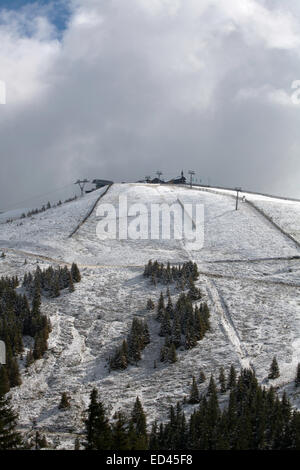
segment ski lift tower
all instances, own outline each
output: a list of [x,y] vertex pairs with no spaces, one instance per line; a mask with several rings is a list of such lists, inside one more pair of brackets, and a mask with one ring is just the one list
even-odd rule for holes
[[161,175],[164,174],[160,171],[157,171],[156,173],[158,176],[159,181],[161,182]]
[[190,176],[190,186],[192,189],[193,177],[195,175],[195,171],[189,170],[188,172]]
[[81,192],[81,198],[84,194],[84,190],[85,184],[89,182],[87,179],[83,179],[85,180],[78,180],[73,184],[78,184],[80,188]]
[[237,193],[236,194],[236,210],[238,210],[239,195],[239,191],[240,192],[243,190],[239,187],[236,187],[235,189]]

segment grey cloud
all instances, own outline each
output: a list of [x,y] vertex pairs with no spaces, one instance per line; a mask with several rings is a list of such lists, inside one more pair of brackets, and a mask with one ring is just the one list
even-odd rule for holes
[[[22,47],[22,33],[16,28],[13,34],[5,36],[6,46],[0,54],[0,68],[7,67],[7,76],[12,77],[12,88],[33,87],[28,99],[17,98],[0,109],[1,172],[0,177],[0,208],[70,183],[79,177],[107,177],[116,181],[135,180],[160,168],[166,176],[177,175],[181,169],[193,168],[204,182],[228,185],[238,185],[249,189],[300,197],[297,181],[300,164],[298,157],[300,143],[300,107],[273,102],[264,90],[283,90],[288,97],[292,80],[300,79],[299,55],[296,45],[300,37],[299,10],[296,3],[287,1],[282,9],[282,22],[277,2],[264,2],[267,14],[266,31],[262,34],[262,14],[258,20],[234,9],[234,3],[209,1],[197,2],[193,0],[178,1],[177,15],[166,0],[153,0],[153,10],[145,9],[141,0],[102,2],[78,1],[73,4],[73,15],[60,43],[45,26],[44,34],[28,39],[28,47],[32,46],[32,55]],[[280,45],[274,38],[274,28],[282,23],[281,35],[286,37]],[[262,90],[257,93],[239,99],[244,90]],[[24,73],[23,84],[18,81],[18,75]],[[18,66],[18,53],[25,57]],[[260,2],[244,0],[251,6]]]

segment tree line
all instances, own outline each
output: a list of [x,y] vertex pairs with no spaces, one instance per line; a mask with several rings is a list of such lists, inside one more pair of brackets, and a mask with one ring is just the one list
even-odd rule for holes
[[10,223],[17,219],[19,219],[29,218],[40,213],[42,213],[52,208],[56,208],[62,205],[63,204],[71,202],[78,199],[76,194],[75,196],[67,199],[63,202],[60,200],[55,204],[51,204],[48,200],[48,203],[43,205],[42,207],[33,209],[25,213],[25,212],[21,214],[21,216],[16,218],[16,219],[10,218],[6,220],[6,223]]
[[35,290],[33,296],[32,303],[30,306],[27,296],[16,292],[19,282],[18,278],[2,278],[0,280],[0,339],[5,342],[6,350],[6,364],[0,368],[0,392],[7,393],[11,388],[21,384],[21,380],[17,358],[18,355],[23,353],[24,349],[23,340],[23,335],[31,336],[34,340],[34,347],[32,352],[32,360],[40,358],[47,348],[47,340],[51,327],[50,323],[46,316],[41,313],[41,298],[39,290]]
[[[157,305],[156,320],[161,323],[159,335],[165,338],[165,342],[160,351],[160,361],[173,363],[177,361],[177,356],[176,351],[178,348],[187,349],[191,349],[196,346],[197,342],[201,340],[210,328],[209,317],[210,315],[208,305],[204,302],[199,305],[193,306],[193,302],[201,300],[202,296],[200,289],[195,286],[195,281],[199,278],[199,274],[197,264],[191,261],[171,267],[169,262],[165,265],[156,261],[149,260],[145,266],[143,276],[151,278],[151,282],[156,286],[159,281],[168,285],[166,299],[161,291]],[[176,282],[177,289],[182,291],[188,289],[187,295],[183,291],[174,306],[172,300],[170,293],[169,286],[172,282]],[[150,311],[155,309],[155,305],[152,299],[148,299],[146,309]]]
[[109,358],[109,366],[111,370],[123,370],[127,368],[129,364],[133,364],[137,365],[137,363],[141,358],[141,353],[144,348],[150,343],[150,337],[148,325],[146,321],[136,318],[134,318],[131,325],[130,331],[126,339],[123,340],[122,345],[118,347],[112,357]]
[[[191,349],[197,345],[197,342],[203,339],[206,333],[210,328],[209,315],[210,317],[209,308],[205,302],[201,303],[200,306],[193,306],[191,298],[200,297],[200,293],[195,294],[192,289],[193,295],[181,293],[174,307],[169,290],[167,290],[167,301],[166,303],[162,291],[158,301],[156,318],[161,324],[159,335],[165,338],[165,342],[160,351],[159,358],[161,362],[168,362],[173,363],[177,361],[177,357],[176,350],[179,348],[186,349]],[[127,368],[129,364],[137,364],[141,357],[141,353],[146,346],[150,343],[150,336],[147,322],[138,318],[134,318],[128,336],[116,350],[109,359],[109,366],[110,370],[123,370]],[[150,298],[147,303],[147,309],[154,309],[155,305]],[[156,367],[156,360],[153,366]]]
[[[169,451],[204,450],[300,450],[300,412],[292,409],[291,405],[285,393],[280,399],[272,386],[268,389],[259,385],[254,372],[248,369],[242,369],[238,377],[232,365],[224,391],[219,377],[219,390],[212,375],[205,394],[199,395],[195,378],[193,380],[190,391],[189,398],[170,407],[168,420],[164,423],[153,422],[151,429],[147,432],[147,417],[138,396],[130,415],[119,412],[115,415],[113,420],[109,421],[103,403],[99,399],[97,389],[92,390],[86,423],[86,439],[82,444],[86,449],[109,450],[165,450]],[[228,400],[226,406],[221,408],[219,404],[219,393],[228,393]],[[187,403],[196,405],[189,416],[185,410]]]
[[29,272],[24,275],[22,286],[30,296],[38,288],[44,296],[54,297],[58,297],[62,289],[67,289],[71,292],[75,291],[74,284],[80,282],[81,278],[79,269],[76,263],[73,263],[70,270],[67,266],[54,268],[51,266],[43,270],[38,266],[33,274]]
[[[181,288],[188,287],[188,293],[182,292],[174,306],[173,304],[169,288],[168,287],[165,299],[162,291],[157,303],[156,314],[156,319],[161,325],[159,333],[160,337],[165,337],[165,341],[160,351],[159,356],[160,362],[166,362],[173,363],[177,361],[177,355],[176,350],[179,348],[188,350],[194,348],[197,344],[197,342],[203,339],[206,333],[210,328],[210,324],[209,320],[210,314],[208,306],[206,302],[193,306],[193,302],[201,299],[202,295],[200,289],[195,286],[195,281],[199,275],[196,263],[189,262],[171,268],[170,263],[165,267],[163,263],[153,262],[150,260],[145,267],[144,276],[149,277],[154,273],[157,278],[162,279],[166,276],[171,282],[178,280],[184,280],[184,284]],[[150,342],[150,338],[148,326],[145,320],[139,320],[135,318],[132,323],[131,329],[128,336],[109,359],[109,366],[110,370],[123,370],[127,368],[129,364],[137,364],[141,357],[141,352]],[[155,309],[155,304],[152,299],[148,299],[146,306],[146,310],[151,311]],[[156,367],[156,361],[154,361],[154,367]]]
[[[186,350],[194,348],[197,344],[197,342],[203,339],[206,333],[210,328],[210,324],[209,320],[210,314],[208,306],[206,302],[202,302],[198,305],[193,306],[193,300],[197,300],[201,298],[201,293],[194,285],[192,280],[188,294],[181,293],[174,306],[173,304],[169,289],[167,289],[166,299],[161,291],[157,306],[156,320],[161,324],[159,335],[165,338],[165,343],[160,352],[160,362],[177,362],[176,349],[180,348]],[[149,309],[149,300],[146,305]]]
[[198,279],[199,275],[197,264],[190,261],[177,266],[171,266],[169,262],[165,265],[156,261],[149,260],[146,266],[145,266],[143,275],[151,280],[152,284],[157,285],[157,283],[169,284],[173,282],[177,283],[178,288],[184,289],[185,285],[188,281],[195,281]]
[[0,340],[4,341],[6,348],[6,364],[0,367],[0,393],[7,393],[11,388],[22,384],[17,357],[24,352],[23,336],[28,336],[34,339],[33,346],[27,353],[26,358],[26,367],[28,367],[36,360],[42,358],[48,347],[47,340],[52,327],[48,317],[41,312],[42,295],[54,295],[55,289],[58,296],[61,288],[68,288],[72,292],[74,289],[73,278],[75,283],[80,281],[80,273],[77,265],[73,264],[70,271],[66,268],[50,268],[42,270],[38,266],[34,274],[29,273],[24,276],[22,286],[26,291],[26,294],[17,292],[20,282],[18,277],[2,277],[0,280]]
[[[169,408],[168,419],[164,422],[153,421],[151,428],[147,425],[148,419],[141,401],[137,396],[131,412],[117,411],[111,420],[96,388],[92,390],[85,420],[85,439],[76,438],[73,449],[102,450],[144,450],[157,451],[161,450],[172,451],[199,450],[300,450],[300,411],[293,410],[285,392],[280,399],[273,386],[268,389],[259,385],[254,372],[249,369],[242,369],[238,375],[232,364],[227,377],[221,366],[217,382],[212,374],[204,393],[200,394],[198,384],[207,380],[201,369],[198,380],[193,376],[189,392],[182,401]],[[39,449],[48,447],[46,439],[37,431],[32,439],[27,440],[17,431],[18,415],[11,407],[11,399],[0,391],[0,450],[19,449]],[[63,392],[58,407],[62,412],[71,407],[70,396]],[[300,385],[300,364],[298,364],[294,385],[297,389]],[[219,397],[223,394],[227,394],[226,405],[219,406]],[[275,369],[272,361],[270,373]],[[188,408],[193,405],[192,411]]]

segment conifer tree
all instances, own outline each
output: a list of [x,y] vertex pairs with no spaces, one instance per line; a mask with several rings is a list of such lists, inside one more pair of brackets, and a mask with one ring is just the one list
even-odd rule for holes
[[76,437],[75,441],[74,442],[74,450],[76,451],[80,450],[80,442],[79,437]]
[[210,315],[209,308],[206,302],[205,301],[202,305],[201,303],[201,308],[204,325],[205,331],[210,330],[210,323],[209,319]]
[[138,436],[136,431],[134,425],[131,420],[130,420],[128,428],[128,433],[129,449],[132,450],[146,450],[146,446],[144,437]]
[[175,343],[171,343],[171,346],[169,347],[168,356],[168,360],[170,363],[174,363],[177,362],[177,357],[176,348],[174,344]]
[[77,283],[81,281],[81,275],[78,267],[76,263],[73,262],[71,268],[71,272],[72,278],[75,283]]
[[41,301],[41,296],[40,281],[38,277],[37,277],[35,281],[35,285],[33,297],[32,306],[32,314],[33,318],[39,317],[41,312],[40,313]]
[[167,336],[166,335],[164,344],[162,347],[160,351],[160,360],[161,362],[165,362],[168,361],[169,355],[169,349],[171,344],[169,336]]
[[215,444],[216,450],[226,450],[226,451],[230,450],[230,436],[228,431],[227,418],[226,412],[224,412],[221,416],[218,424],[217,437],[215,441],[217,443]]
[[188,321],[185,330],[185,349],[191,349],[195,347],[197,343],[197,339],[193,323],[192,321]]
[[190,392],[189,401],[190,404],[194,404],[199,403],[200,398],[199,397],[199,392],[197,384],[194,375],[192,379],[192,384]]
[[154,273],[152,273],[151,276],[151,282],[155,287],[157,284],[157,282],[156,277]]
[[299,387],[300,385],[300,363],[298,363],[297,368],[297,370],[295,380],[295,387]]
[[17,421],[18,417],[16,413],[12,410],[10,398],[5,397],[4,395],[0,395],[0,450],[8,450],[21,449],[23,442],[20,433],[16,431]]
[[143,344],[143,340],[142,333],[143,327],[140,322],[137,318],[133,318],[132,324],[130,332],[128,336],[128,354],[129,360],[135,364],[141,359],[141,352]]
[[205,335],[207,329],[205,320],[203,317],[203,315],[198,308],[198,307],[195,308],[194,317],[195,318],[194,323],[195,335],[197,339],[198,340],[202,340]]
[[286,393],[286,391],[284,391],[281,401],[281,411],[284,423],[284,426],[287,426],[291,417],[291,405]]
[[47,342],[47,333],[45,330],[41,330],[36,333],[35,338],[34,344],[33,355],[34,359],[37,360],[43,357],[44,354],[48,347]]
[[175,346],[177,348],[181,346],[181,327],[178,315],[176,314],[173,320],[172,331],[172,342]]
[[192,278],[190,280],[190,287],[188,293],[188,297],[193,301],[195,301],[201,299],[201,294],[200,289],[199,289],[196,287],[194,282]]
[[115,354],[110,360],[110,368],[113,370],[125,370],[128,366],[128,348],[127,341],[123,340],[122,346],[117,349]]
[[142,348],[143,348],[149,344],[150,344],[150,334],[148,324],[146,321],[144,321],[141,326],[142,340]]
[[151,298],[150,297],[147,301],[147,305],[146,308],[149,312],[150,311],[154,310],[155,306],[155,305]]
[[8,355],[7,362],[8,372],[8,376],[10,384],[10,387],[15,387],[21,385],[22,382],[20,374],[19,367],[18,363],[15,357],[9,356]]
[[36,431],[34,443],[35,446],[35,450],[38,450],[49,447],[46,439],[44,435],[42,437],[39,432],[40,431]]
[[222,366],[220,369],[219,375],[220,391],[222,394],[226,392],[226,381],[225,376],[224,369]]
[[91,393],[90,398],[90,402],[88,410],[88,415],[87,419],[85,423],[86,424],[87,442],[85,446],[87,450],[111,450],[111,428],[108,421],[102,402],[98,400],[98,391],[94,388]]
[[9,377],[8,379],[7,369],[5,365],[0,366],[0,395],[4,395],[9,392],[10,388]]
[[152,425],[151,432],[149,438],[149,450],[156,451],[156,450],[160,450],[158,434],[158,428],[157,421],[155,421]]
[[248,412],[244,412],[240,418],[238,422],[238,424],[236,438],[235,450],[249,450],[250,446],[251,430],[251,422],[250,413]]
[[140,400],[137,396],[132,412],[131,417],[131,422],[133,426],[138,438],[139,438],[141,446],[147,448],[147,435],[146,416],[144,411]]
[[160,332],[159,335],[162,336],[170,336],[171,334],[171,323],[169,314],[167,310],[165,310],[164,314],[162,319]]
[[215,376],[211,375],[209,384],[208,389],[208,393],[207,391],[208,396],[215,395],[217,395],[217,390],[215,382],[214,377]]
[[60,296],[60,288],[59,279],[58,275],[54,275],[51,282],[51,296],[55,298],[56,298]]
[[58,406],[59,409],[64,410],[70,408],[71,404],[70,403],[70,399],[66,392],[63,392],[61,396],[61,398],[60,402]]
[[26,368],[30,367],[30,365],[32,365],[34,361],[33,351],[31,349],[27,352],[26,359]]
[[279,367],[277,361],[276,357],[274,356],[270,369],[270,371],[268,377],[270,379],[275,379],[279,377],[280,375]]
[[168,299],[167,303],[166,310],[167,311],[170,318],[173,318],[173,305],[169,289],[168,287],[167,292],[167,301]]
[[235,387],[236,383],[236,373],[235,369],[233,365],[231,365],[228,379],[227,388],[227,389],[231,390]]
[[164,316],[165,309],[165,305],[164,300],[163,293],[161,292],[159,300],[157,306],[157,314],[156,319],[161,322]]
[[152,260],[149,260],[147,265],[145,265],[143,276],[148,277],[151,275],[152,271]]
[[72,293],[76,290],[75,289],[72,276],[69,272],[68,276],[69,280],[68,279],[69,283],[69,292]]
[[117,421],[113,424],[112,429],[112,449],[118,450],[121,451],[129,450],[130,449],[129,440],[127,429],[127,421],[123,413],[119,412],[117,415]]
[[201,384],[205,382],[206,381],[206,377],[204,371],[202,370],[200,370],[199,378],[198,382]]

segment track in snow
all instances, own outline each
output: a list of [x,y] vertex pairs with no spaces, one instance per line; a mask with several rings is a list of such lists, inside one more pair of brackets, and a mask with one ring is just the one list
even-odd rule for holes
[[218,289],[214,281],[207,279],[206,282],[208,294],[212,302],[215,312],[218,314],[220,322],[220,326],[224,333],[228,338],[230,342],[233,346],[239,358],[242,368],[252,368],[249,356],[247,350],[245,346],[242,342],[240,338],[237,330],[231,317],[230,312],[226,303],[222,295]]
[[[240,338],[237,330],[231,317],[229,309],[223,297],[219,291],[214,281],[209,278],[212,277],[208,275],[205,280],[208,294],[212,302],[214,310],[219,317],[220,323],[220,328],[228,338],[230,342],[233,346],[239,358],[240,363],[243,368],[252,368],[249,357],[248,353]],[[184,211],[185,209],[184,205],[178,197],[177,200],[181,206]],[[193,228],[196,228],[196,225],[193,219],[192,220]],[[192,258],[191,254],[186,248],[187,254],[188,252],[190,258]],[[194,262],[196,260],[190,259]]]
[[[300,285],[295,282],[291,282],[271,280],[242,276],[237,276],[215,273],[204,271],[199,271],[200,275],[213,278],[220,278],[232,280],[243,280],[260,284],[278,285],[290,287],[300,287]],[[58,259],[21,250],[9,248],[0,248],[0,251],[16,253],[26,257],[47,262],[70,267],[71,263]],[[78,263],[78,268],[97,269],[104,269],[113,268],[117,269],[138,268],[144,269],[144,264],[139,264],[135,265],[129,264],[112,265],[104,264],[82,264]],[[296,258],[278,258],[262,259],[258,261],[271,260],[269,261],[295,259]],[[189,252],[183,245],[183,249],[187,254],[190,260],[195,261]],[[258,260],[236,260],[240,263],[254,262]],[[224,261],[218,261],[215,263],[226,263],[225,259]],[[229,260],[228,263],[231,263],[235,261]],[[170,263],[174,265],[178,263]],[[182,260],[181,262],[177,264],[182,264]],[[211,262],[212,265],[215,262]]]
[[[245,202],[257,215],[261,217],[280,233],[287,239],[295,244],[297,248],[300,248],[300,243],[292,235],[288,233],[284,230],[275,222],[260,208],[252,201],[246,198]],[[210,188],[193,187],[192,189],[194,189],[205,192],[209,192],[218,195],[222,195],[235,200],[236,199],[236,195],[225,192],[215,191],[214,189]],[[252,193],[253,194],[260,195],[268,197],[278,199],[289,200],[300,201],[297,199],[292,199],[276,197],[268,195],[257,193]],[[247,194],[247,191],[244,192]]]
[[112,186],[114,184],[110,184],[107,188],[97,199],[91,208],[83,219],[71,233],[68,238],[72,238],[82,226],[88,219],[93,213],[99,202],[107,193]]
[[246,259],[225,259],[221,260],[205,261],[205,262],[209,264],[213,264],[224,263],[224,264],[229,263],[256,263],[270,261],[287,261],[300,260],[300,254],[299,256],[279,257],[260,258],[256,258],[250,259],[252,258]]

